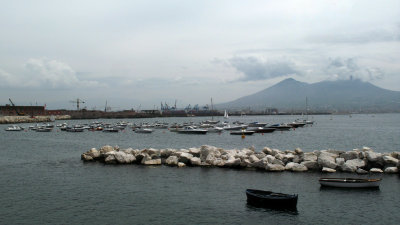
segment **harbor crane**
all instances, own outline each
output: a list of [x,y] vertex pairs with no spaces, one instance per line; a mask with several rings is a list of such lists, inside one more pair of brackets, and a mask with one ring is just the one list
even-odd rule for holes
[[17,115],[20,116],[24,116],[25,114],[24,113],[20,113],[17,109],[17,108],[13,102],[12,101],[10,97],[9,100]]
[[77,111],[79,111],[79,107],[80,103],[86,103],[84,101],[78,98],[75,100],[71,100],[70,103],[76,103]]

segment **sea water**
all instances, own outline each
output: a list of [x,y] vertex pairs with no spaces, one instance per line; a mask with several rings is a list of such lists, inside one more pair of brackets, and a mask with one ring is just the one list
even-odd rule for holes
[[[85,163],[80,160],[80,155],[93,147],[98,148],[107,144],[124,148],[179,148],[199,147],[206,144],[228,149],[239,149],[252,146],[259,152],[266,146],[282,150],[300,148],[306,151],[327,149],[350,150],[367,146],[378,152],[400,151],[400,114],[351,115],[321,115],[308,118],[316,121],[314,125],[294,130],[247,136],[243,140],[240,136],[230,135],[228,131],[221,134],[189,135],[180,134],[164,130],[156,130],[151,134],[138,134],[128,129],[118,133],[91,132],[75,133],[63,132],[56,128],[51,132],[45,133],[32,131],[8,132],[4,131],[7,125],[0,125],[0,224],[378,224],[397,224],[400,218],[398,207],[400,188],[400,175],[367,175],[362,177],[383,177],[380,189],[374,190],[357,190],[321,189],[317,179],[321,176],[332,176],[361,177],[353,174],[337,173],[328,175],[315,172],[294,173],[290,172],[274,173],[261,171],[215,168],[150,166],[134,165],[106,165],[99,163]],[[295,193],[299,195],[297,211],[280,211],[253,207],[246,204],[245,192],[247,188],[269,190],[286,193]],[[230,117],[230,121],[279,123],[293,121],[296,116],[249,116],[245,117]],[[124,119],[133,123],[150,122],[196,122],[211,118],[184,118]],[[55,121],[55,123],[66,122],[70,124],[89,123],[93,121],[70,121]],[[108,119],[100,121],[111,123],[121,121]],[[30,124],[21,124],[26,127]]]

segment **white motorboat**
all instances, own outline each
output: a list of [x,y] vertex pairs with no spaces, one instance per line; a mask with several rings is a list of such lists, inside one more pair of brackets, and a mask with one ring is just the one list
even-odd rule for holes
[[141,128],[139,129],[135,129],[135,131],[133,132],[138,133],[151,133],[154,131],[152,129],[148,128]]
[[269,123],[255,122],[251,122],[253,123],[249,123],[248,127],[264,127]]
[[322,186],[330,187],[351,188],[375,188],[379,187],[381,180],[382,179],[369,179],[349,178],[321,178],[320,177],[319,182]]
[[230,126],[228,123],[228,125],[223,127],[224,130],[239,130],[246,129],[247,127],[247,125],[240,125]]
[[23,128],[17,125],[12,125],[8,127],[4,130],[7,131],[22,131],[23,129]]
[[190,126],[186,126],[188,127],[184,127],[183,129],[180,129],[176,132],[183,134],[205,134],[209,131],[205,129],[201,129]]

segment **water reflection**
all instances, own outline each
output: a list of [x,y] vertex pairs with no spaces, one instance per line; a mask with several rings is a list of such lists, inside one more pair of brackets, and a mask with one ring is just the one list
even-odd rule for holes
[[297,208],[287,208],[289,209],[281,208],[274,208],[260,207],[254,206],[248,203],[246,203],[246,205],[247,211],[264,212],[269,213],[272,215],[284,214],[293,215],[297,215],[299,214]]

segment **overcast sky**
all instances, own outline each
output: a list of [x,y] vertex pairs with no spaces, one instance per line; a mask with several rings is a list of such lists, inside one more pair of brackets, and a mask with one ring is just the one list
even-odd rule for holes
[[0,0],[0,104],[7,104],[10,97],[17,105],[32,104],[45,105],[49,108],[63,108],[72,109],[74,105],[68,101],[78,98],[85,100],[87,109],[103,109],[106,101],[115,110],[159,107],[161,101],[172,105],[176,98],[178,107],[184,107],[188,104],[208,104],[212,96],[214,103],[226,102],[261,90],[289,77],[305,82],[312,83],[330,79],[347,79],[351,75],[387,89],[400,91],[400,1],[338,0],[299,1],[283,0],[275,1],[203,0],[195,1],[181,0],[139,1],[131,0],[59,1],[55,0],[41,1]]

